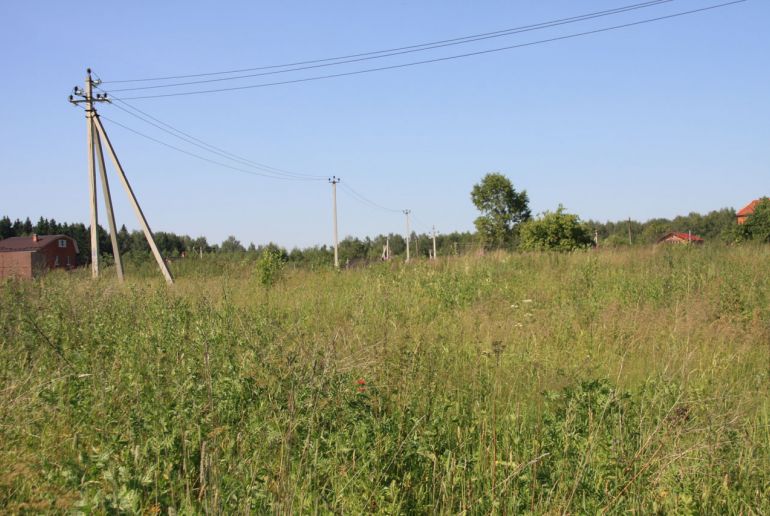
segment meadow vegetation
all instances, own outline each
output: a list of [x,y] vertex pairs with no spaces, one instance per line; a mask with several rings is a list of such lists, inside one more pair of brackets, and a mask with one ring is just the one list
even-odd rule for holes
[[0,505],[4,512],[53,511],[175,513],[555,513],[769,513],[770,505],[770,250],[767,246],[707,247],[587,251],[567,254],[504,253],[372,266],[348,271],[294,269],[267,258],[257,263],[230,255],[210,255],[173,262],[177,284],[167,288],[150,263],[129,264],[125,286],[110,277],[91,282],[87,270],[52,273],[36,281],[0,283]]

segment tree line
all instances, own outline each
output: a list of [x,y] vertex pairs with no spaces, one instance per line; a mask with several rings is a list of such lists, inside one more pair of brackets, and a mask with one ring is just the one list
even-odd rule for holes
[[[327,265],[333,261],[333,247],[325,245],[287,250],[273,243],[258,246],[252,243],[245,247],[235,236],[229,236],[220,244],[210,244],[205,237],[194,237],[159,231],[154,234],[159,251],[164,258],[173,259],[210,253],[237,254],[257,257],[267,250],[273,251],[285,261],[313,265]],[[78,243],[78,264],[83,265],[89,263],[91,254],[90,227],[82,223],[60,223],[53,219],[39,218],[35,224],[29,218],[12,220],[7,216],[0,217],[0,239],[18,236],[61,234],[69,236]],[[403,256],[406,252],[406,239],[399,233],[368,238],[347,237],[339,242],[339,255],[342,264],[358,261],[374,261],[380,259],[385,245],[389,244],[391,256]],[[124,225],[118,230],[117,239],[121,255],[129,259],[141,260],[150,258],[150,250],[144,235],[140,230],[129,231]],[[455,232],[436,236],[437,251],[440,255],[463,254],[480,245],[474,234],[467,232]],[[431,235],[413,232],[410,238],[412,255],[427,257],[432,249]],[[97,229],[100,253],[107,259],[112,258],[112,246],[109,234],[100,224]]]
[[653,244],[669,232],[691,233],[711,242],[719,242],[729,244],[750,241],[770,242],[770,199],[763,198],[744,224],[737,224],[736,213],[731,207],[712,211],[704,215],[694,212],[671,219],[657,218],[642,222],[629,219],[615,222],[581,221],[577,215],[568,213],[561,205],[554,211],[549,211],[532,218],[527,191],[518,192],[508,178],[498,172],[486,175],[471,191],[471,200],[481,213],[475,221],[478,236],[486,248],[532,250],[558,250],[567,251],[592,246],[615,247]]
[[[548,250],[567,251],[594,246],[609,247],[650,245],[670,231],[689,232],[711,242],[732,243],[751,240],[770,242],[770,199],[763,198],[745,224],[737,225],[735,209],[727,208],[712,211],[704,215],[695,212],[670,219],[657,218],[642,222],[630,219],[612,222],[584,221],[561,206],[537,216],[532,217],[527,191],[517,191],[510,179],[499,173],[489,173],[471,190],[471,200],[481,213],[474,223],[477,232],[455,232],[436,236],[437,253],[441,256],[456,255],[495,249],[516,250]],[[168,259],[211,253],[236,254],[259,257],[267,250],[284,261],[317,266],[329,265],[333,259],[333,247],[325,245],[287,250],[275,244],[245,246],[234,236],[230,236],[220,244],[210,244],[204,236],[195,237],[160,231],[154,234],[160,253]],[[34,224],[29,218],[12,220],[6,215],[0,218],[0,239],[35,234],[63,234],[72,237],[78,244],[78,261],[82,266],[90,261],[90,228],[82,223],[62,223],[42,217]],[[339,242],[340,263],[347,264],[381,259],[387,242],[392,257],[403,257],[406,253],[406,240],[403,235],[392,233],[369,238],[348,237]],[[129,231],[123,224],[116,235],[121,255],[129,259],[149,259],[150,250],[143,233],[139,230]],[[415,257],[428,257],[433,250],[432,235],[414,232],[410,236],[411,254]],[[98,226],[99,249],[107,260],[112,257],[112,247],[109,235],[102,226]]]

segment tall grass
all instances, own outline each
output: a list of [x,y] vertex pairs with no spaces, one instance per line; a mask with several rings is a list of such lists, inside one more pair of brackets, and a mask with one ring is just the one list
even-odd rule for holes
[[92,282],[85,271],[50,275],[36,282],[7,282],[0,286],[0,505],[6,511],[301,513],[604,513],[767,513],[770,509],[770,287],[768,248],[661,249],[566,255],[506,254],[403,265],[385,264],[350,272],[285,270],[283,280],[265,287],[253,263],[189,259],[174,263],[178,283],[169,289],[149,266],[131,266],[126,286],[107,278]]

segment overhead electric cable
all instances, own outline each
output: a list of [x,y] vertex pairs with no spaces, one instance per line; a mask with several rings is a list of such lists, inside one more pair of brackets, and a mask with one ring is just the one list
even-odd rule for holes
[[706,7],[638,21],[550,38],[512,45],[461,54],[399,64],[332,74],[294,79],[267,83],[202,90],[151,95],[144,95],[129,97],[124,97],[124,100],[133,100],[195,95],[251,89],[298,83],[363,74],[373,72],[397,69],[470,57],[565,40],[646,24],[712,10],[746,2],[747,0],[734,0],[732,1]]
[[652,0],[646,2],[600,11],[528,25],[471,35],[419,44],[368,52],[359,53],[327,58],[300,61],[281,64],[229,70],[181,75],[102,81],[107,84],[160,81],[230,74],[261,70],[271,69],[341,60],[418,48],[444,44],[495,35],[535,28],[556,23],[572,21],[581,21],[585,18],[628,11],[670,2],[676,0]]
[[[334,66],[395,56],[440,48],[507,36],[569,24],[654,6],[675,1],[677,0],[655,0],[649,2],[593,13],[538,24],[499,31],[482,35],[470,36],[433,44],[418,45],[419,48],[408,47],[391,51],[383,51],[364,54],[364,57],[352,56],[348,58],[337,58],[318,60],[302,66],[288,68],[278,65],[269,67],[252,69],[255,70],[270,68],[286,68],[281,70],[275,70],[244,75],[239,75],[166,84],[121,88],[110,90],[116,92],[146,90],[176,87],[234,80],[301,71],[311,69]],[[208,74],[197,74],[196,76],[224,75],[229,72],[213,72]]]
[[130,127],[102,115],[98,115],[100,119],[105,120],[124,129],[144,138],[171,149],[203,161],[233,170],[252,175],[268,178],[289,181],[310,181],[307,179],[296,178],[265,173],[260,173],[250,170],[234,166],[214,160],[186,150],[143,133]]
[[426,234],[430,233],[430,226],[423,221],[417,217],[412,213],[412,217],[413,221],[417,223],[423,231]]
[[[268,178],[275,179],[303,181],[316,181],[320,177],[324,182],[328,178],[319,176],[313,176],[309,179],[300,177],[288,177],[257,173],[210,159],[188,151],[148,135],[103,115],[98,115],[100,118],[153,142],[192,157],[217,165],[241,172]],[[386,211],[400,213],[401,210],[392,209],[381,205],[369,199],[351,187],[346,183],[339,183],[353,198],[362,203],[369,206]],[[170,127],[173,127],[142,111],[138,110],[148,117]],[[174,136],[180,137],[171,132],[159,127],[159,128]],[[130,111],[120,108],[128,114],[132,114]],[[174,130],[186,135],[186,133],[174,128]],[[75,106],[85,110],[81,105]],[[276,170],[283,171],[274,167],[269,167]],[[142,120],[149,123],[147,120],[137,117]],[[157,127],[157,124],[150,124]]]
[[204,150],[249,167],[251,167],[277,175],[286,176],[300,180],[317,181],[326,181],[326,176],[296,173],[247,159],[210,144],[185,132],[178,129],[127,103],[114,96],[111,100],[115,100],[145,116],[141,116],[113,102],[112,106],[117,108],[132,116],[169,134],[179,139]]
[[362,203],[374,208],[389,212],[397,213],[401,213],[402,210],[390,208],[384,206],[369,199],[355,190],[346,183],[340,183],[339,186],[355,199]]

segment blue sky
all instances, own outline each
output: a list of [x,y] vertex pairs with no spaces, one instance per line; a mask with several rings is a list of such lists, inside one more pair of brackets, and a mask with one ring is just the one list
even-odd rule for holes
[[[533,213],[556,208],[560,203],[586,220],[646,219],[743,205],[770,192],[770,30],[770,2],[751,0],[722,9],[590,36],[458,60],[342,78],[225,93],[132,101],[135,106],[205,141],[250,159],[301,173],[337,176],[368,198],[386,207],[413,209],[415,229],[422,231],[435,224],[439,231],[470,230],[477,214],[468,197],[473,184],[489,171],[501,171],[529,193]],[[53,217],[61,221],[88,221],[86,144],[84,114],[65,101],[89,65],[104,81],[245,68],[377,50],[485,32],[628,5],[635,1],[481,1],[361,2],[329,0],[266,2],[105,2],[90,5],[61,2],[2,2],[0,12],[3,115],[0,124],[0,213],[13,217]],[[205,236],[215,243],[234,233],[244,243],[276,242],[287,247],[331,243],[331,188],[326,182],[283,182],[230,171],[169,150],[104,121],[153,229]],[[676,0],[661,6],[546,30],[343,67],[344,71],[516,44],[703,7],[720,1]],[[404,231],[404,216],[364,205],[339,191],[339,223],[341,236]],[[111,106],[100,106],[100,113],[151,136],[202,153]],[[138,227],[115,175],[109,171],[119,224]],[[232,83],[236,85],[264,82],[259,78]]]

